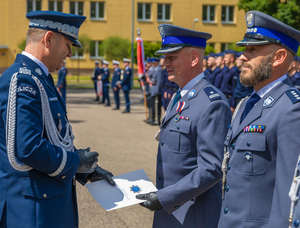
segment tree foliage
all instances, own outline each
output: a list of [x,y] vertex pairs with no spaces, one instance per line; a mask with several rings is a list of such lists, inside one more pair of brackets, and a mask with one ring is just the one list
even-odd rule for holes
[[18,43],[18,48],[19,48],[21,52],[25,50],[26,44],[26,39],[24,38],[25,39],[21,39],[23,40],[19,42],[21,43]]
[[[152,57],[154,56],[159,57],[155,55],[155,52],[160,49],[161,45],[161,42],[155,42],[145,41],[143,42],[144,50],[144,55],[146,60],[147,58],[148,57]],[[137,44],[135,41],[134,46],[134,62],[137,63]],[[128,50],[128,55],[131,56],[131,45],[130,48]]]
[[251,10],[254,10],[263,12],[277,19],[294,28],[298,30],[300,29],[300,0],[287,0],[283,1],[279,0],[239,0],[238,7],[241,10],[245,10],[243,11],[247,12]]
[[128,49],[129,49],[131,44],[129,40],[118,36],[112,36],[110,37],[109,37],[103,41],[103,47],[105,55],[105,58],[110,61],[114,59],[117,60],[122,60],[125,56],[125,58],[129,56],[128,53]]

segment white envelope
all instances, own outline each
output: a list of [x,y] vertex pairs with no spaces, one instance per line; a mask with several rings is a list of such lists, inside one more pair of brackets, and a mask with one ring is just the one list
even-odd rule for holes
[[137,204],[146,201],[144,200],[139,200],[134,197],[138,194],[142,194],[157,191],[157,189],[150,180],[144,170],[140,169],[132,172],[113,177],[114,181],[116,182],[116,186],[109,185],[105,180],[97,181],[92,183],[86,184],[87,188],[96,201],[107,211],[108,211]]

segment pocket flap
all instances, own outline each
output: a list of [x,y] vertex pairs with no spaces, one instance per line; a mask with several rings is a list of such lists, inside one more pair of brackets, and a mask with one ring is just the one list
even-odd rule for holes
[[48,199],[63,195],[63,183],[60,183],[60,182],[50,178],[39,178],[35,179],[29,178],[23,178],[22,181],[22,195],[42,199]]
[[243,135],[239,137],[239,138],[236,142],[236,149],[239,150],[257,151],[261,152],[265,152],[266,150],[266,135],[265,135],[258,133],[247,133]]
[[64,118],[66,114],[64,109],[61,104],[57,99],[55,100],[56,99],[51,100],[49,97],[49,102],[51,111],[53,116],[53,118],[58,119]]
[[169,125],[169,129],[172,131],[174,131],[187,134],[191,131],[190,130],[191,122],[190,122],[186,120],[179,120],[179,121]]

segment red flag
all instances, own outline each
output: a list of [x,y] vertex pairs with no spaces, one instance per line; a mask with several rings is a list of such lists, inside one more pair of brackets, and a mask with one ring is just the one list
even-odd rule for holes
[[137,39],[136,37],[137,45],[137,59],[138,71],[138,75],[145,74],[144,56],[143,39],[139,37]]

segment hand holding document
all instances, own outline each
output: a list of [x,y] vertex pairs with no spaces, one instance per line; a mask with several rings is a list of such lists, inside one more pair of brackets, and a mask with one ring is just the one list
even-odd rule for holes
[[140,169],[132,172],[113,177],[116,184],[115,186],[110,185],[104,180],[94,182],[86,185],[87,188],[96,201],[107,211],[108,211],[137,204],[145,201],[140,200],[135,198],[137,194],[149,193],[153,191],[157,191],[157,189],[150,180],[144,170]]

